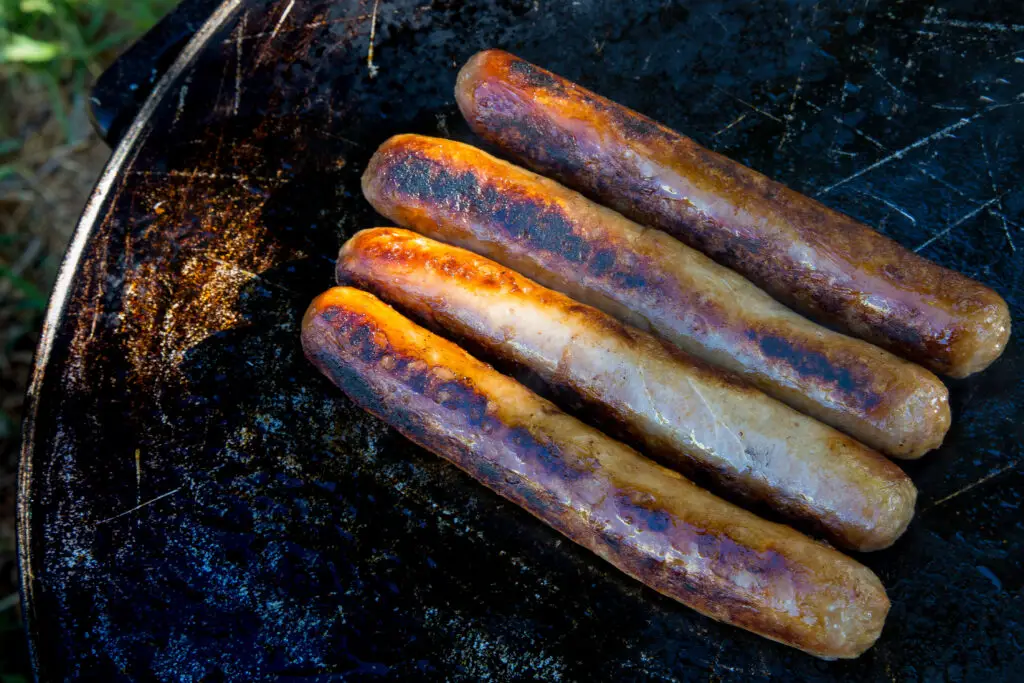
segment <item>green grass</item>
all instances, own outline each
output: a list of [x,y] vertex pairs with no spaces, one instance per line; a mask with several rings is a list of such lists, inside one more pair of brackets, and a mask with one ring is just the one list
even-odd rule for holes
[[[88,100],[88,88],[114,56],[150,27],[176,4],[176,0],[0,0],[0,98],[6,100],[5,109],[17,101],[18,93],[45,91],[48,95],[49,115],[59,122],[65,144],[77,143],[69,115],[70,107],[83,106]],[[30,172],[18,162],[23,143],[13,125],[13,112],[0,110],[0,182],[25,176]],[[46,294],[36,284],[14,272],[0,260],[0,280],[9,284],[0,290],[19,293],[20,305],[41,310],[46,306]]]
[[[22,79],[30,79],[49,90],[53,114],[62,122],[66,135],[71,133],[68,126],[67,95],[85,94],[90,83],[99,75],[110,58],[151,26],[177,3],[173,0],[0,0],[0,64],[5,70],[5,76],[17,86]],[[18,140],[0,139],[0,148],[18,144]]]

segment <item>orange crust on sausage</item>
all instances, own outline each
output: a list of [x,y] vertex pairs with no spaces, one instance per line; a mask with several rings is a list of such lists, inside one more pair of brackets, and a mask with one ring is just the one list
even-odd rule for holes
[[648,586],[704,614],[823,658],[857,657],[877,639],[890,604],[876,575],[855,561],[784,526],[767,522],[710,494],[580,422],[447,341],[414,324],[368,293],[339,286],[314,299],[303,320],[302,341],[306,356],[354,401],[418,444],[454,463],[479,481]]
[[363,176],[363,194],[379,212],[406,227],[480,253],[632,325],[651,332],[702,359],[737,373],[770,395],[841,430],[895,458],[915,458],[940,445],[951,421],[947,389],[931,372],[868,343],[821,327],[786,308],[741,276],[660,231],[647,229],[559,184],[459,142],[414,135],[398,135],[381,144]]
[[503,51],[491,50],[474,55],[459,73],[456,89],[457,102],[471,127],[485,139],[540,172],[559,179],[644,224],[660,228],[747,277],[785,304],[941,373],[960,378],[984,369],[1002,353],[1010,334],[1011,323],[1006,302],[991,289],[963,275],[928,261],[874,230],[715,152],[648,118]]
[[583,305],[476,254],[397,228],[362,230],[345,243],[338,257],[338,281],[358,286],[492,357],[527,367],[554,388],[567,390],[590,405],[597,421],[686,475],[696,475],[744,501],[762,503],[848,548],[866,551],[888,547],[902,534],[913,516],[916,490],[909,478],[894,464],[850,438],[782,404],[727,373],[696,360],[590,306]]

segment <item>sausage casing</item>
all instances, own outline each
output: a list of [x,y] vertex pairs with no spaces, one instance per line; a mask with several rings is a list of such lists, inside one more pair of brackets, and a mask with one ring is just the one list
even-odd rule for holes
[[698,362],[638,330],[628,328],[606,314],[546,288],[484,257],[401,229],[381,228],[358,232],[343,246],[338,259],[338,280],[365,289],[496,358],[527,366],[553,387],[570,390],[595,409],[603,424],[621,424],[627,437],[643,445],[641,449],[689,475],[696,473],[744,499],[761,503],[822,533],[838,545],[864,551],[888,547],[905,529],[913,515],[916,490],[910,479],[893,463],[854,440],[790,408],[721,371]]
[[406,227],[480,253],[636,327],[653,332],[695,356],[739,374],[766,393],[841,430],[893,457],[915,458],[940,445],[951,421],[947,388],[932,373],[864,341],[833,332],[791,311],[741,276],[662,232],[645,228],[563,186],[460,142],[403,134],[384,142],[371,160],[363,177],[363,193],[378,211]]
[[1007,304],[994,291],[960,274],[934,264],[866,226],[700,145],[656,122],[507,53],[493,50],[475,54],[459,73],[456,89],[457,102],[471,127],[485,139],[540,172],[559,179],[644,224],[660,228],[738,272],[787,305],[935,370],[957,378],[984,369],[1000,355],[1011,332]]
[[718,498],[575,419],[451,343],[415,325],[369,293],[339,286],[314,299],[302,322],[302,342],[307,357],[358,405],[384,420],[414,442],[452,462],[479,481],[648,586],[703,613],[821,657],[846,658],[858,656],[877,639],[890,603],[873,572],[851,559],[784,526],[767,522]]

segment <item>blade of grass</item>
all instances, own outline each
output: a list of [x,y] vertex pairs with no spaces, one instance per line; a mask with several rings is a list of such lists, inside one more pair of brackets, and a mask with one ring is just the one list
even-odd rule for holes
[[4,42],[0,47],[0,63],[24,63],[35,64],[53,61],[65,50],[60,43],[53,41],[38,40],[22,34],[14,34],[0,35]]
[[45,309],[47,301],[47,297],[35,284],[15,273],[5,266],[0,265],[0,279],[5,280],[18,291],[21,293],[23,300],[28,307],[35,310],[41,310]]
[[19,140],[13,139],[7,139],[5,140],[0,140],[0,155],[7,155],[16,152],[21,149],[23,143]]

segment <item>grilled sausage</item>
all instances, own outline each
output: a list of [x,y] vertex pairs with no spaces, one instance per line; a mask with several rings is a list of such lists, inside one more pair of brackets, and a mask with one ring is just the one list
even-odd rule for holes
[[768,394],[847,433],[874,448],[897,458],[917,458],[940,444],[950,424],[947,389],[932,373],[866,342],[833,332],[813,323],[780,304],[744,278],[662,232],[647,229],[561,185],[458,142],[405,134],[386,141],[374,155],[363,177],[363,194],[380,213],[407,227],[487,256],[545,285],[601,309],[638,328],[651,331],[697,357],[737,373]]
[[782,525],[767,522],[716,497],[577,420],[449,342],[417,326],[366,292],[340,286],[321,295],[310,305],[302,324],[302,341],[307,357],[358,405],[382,419],[417,444],[445,458],[481,482],[646,585],[707,615],[824,658],[855,658],[878,638],[889,604],[882,585],[870,570],[849,558]]
[[992,289],[920,257],[872,229],[720,155],[643,116],[505,52],[493,50],[478,53],[460,70],[455,95],[470,126],[481,136],[524,163],[596,198],[643,224],[660,228],[740,273],[785,304],[939,372],[960,378],[984,369],[1000,355],[1011,332],[1008,306]]
[[626,436],[641,443],[643,450],[687,474],[699,473],[746,500],[760,502],[820,532],[839,545],[865,552],[889,546],[905,529],[913,515],[916,490],[909,478],[893,463],[850,438],[795,411],[724,373],[694,360],[638,330],[628,328],[602,312],[544,287],[488,259],[399,228],[362,230],[344,245],[338,259],[338,281],[358,286],[495,357],[528,367],[553,386],[573,392],[595,409],[603,424],[624,424]]

